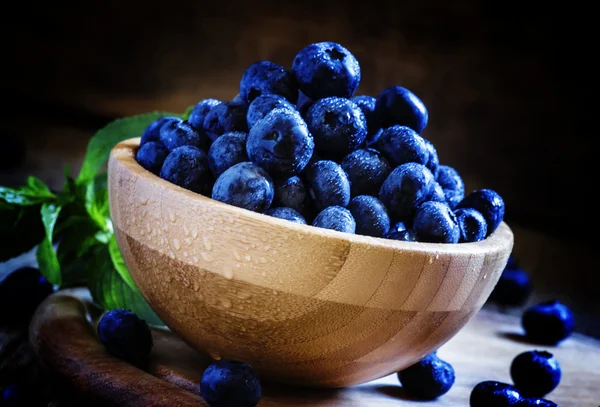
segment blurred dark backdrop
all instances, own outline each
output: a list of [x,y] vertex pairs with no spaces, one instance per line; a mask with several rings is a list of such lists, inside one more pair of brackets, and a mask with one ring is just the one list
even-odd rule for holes
[[156,109],[182,112],[186,107],[208,96],[227,100],[237,95],[240,76],[250,63],[265,58],[289,67],[296,52],[313,41],[338,41],[353,52],[361,62],[362,78],[358,93],[375,95],[386,86],[398,84],[409,88],[422,98],[429,110],[430,123],[423,135],[436,145],[442,162],[454,166],[463,176],[469,190],[485,187],[497,190],[507,202],[506,221],[515,229],[515,255],[536,278],[536,299],[559,296],[581,314],[579,327],[582,331],[600,336],[599,305],[600,278],[589,238],[594,225],[595,151],[592,141],[592,71],[596,66],[588,55],[593,48],[593,13],[577,3],[462,1],[431,0],[415,2],[356,1],[352,3],[317,1],[219,1],[213,2],[172,0],[168,2],[87,1],[68,5],[51,2],[18,2],[10,13],[6,12],[0,27],[3,42],[1,87],[4,100],[0,130],[1,139],[23,140],[28,150],[21,166],[0,172],[0,184],[17,184],[32,172],[60,189],[64,164],[79,166],[87,140],[95,130],[114,118]]

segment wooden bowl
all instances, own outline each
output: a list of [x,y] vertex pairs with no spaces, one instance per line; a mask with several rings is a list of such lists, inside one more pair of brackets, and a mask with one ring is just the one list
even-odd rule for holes
[[215,358],[234,359],[252,364],[265,379],[296,385],[323,387],[340,387],[358,384],[382,377],[411,365],[452,338],[484,304],[506,264],[513,245],[513,233],[504,222],[484,241],[475,243],[443,244],[404,242],[349,234],[289,222],[225,204],[186,190],[163,180],[142,168],[135,160],[139,137],[119,143],[112,151],[108,166],[110,209],[118,243],[131,274],[143,295],[164,323],[192,347]]

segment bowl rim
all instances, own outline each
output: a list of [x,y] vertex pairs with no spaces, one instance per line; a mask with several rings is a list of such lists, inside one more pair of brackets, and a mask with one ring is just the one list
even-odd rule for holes
[[[512,245],[514,238],[511,228],[503,220],[496,230],[482,241],[462,243],[445,243],[411,242],[354,234],[321,228],[306,224],[301,224],[274,217],[221,202],[179,186],[163,179],[142,167],[135,158],[142,137],[134,137],[119,142],[111,150],[109,160],[116,160],[129,171],[148,182],[158,183],[171,196],[184,198],[206,203],[217,210],[222,209],[241,217],[264,223],[270,223],[274,226],[306,234],[310,234],[345,242],[413,252],[444,254],[474,254],[500,250],[508,244]],[[109,184],[111,181],[111,166],[109,162],[108,171]]]

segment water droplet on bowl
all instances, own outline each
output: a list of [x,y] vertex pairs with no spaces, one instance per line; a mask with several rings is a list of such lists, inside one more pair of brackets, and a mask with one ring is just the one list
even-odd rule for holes
[[212,250],[212,243],[208,238],[206,235],[204,236],[203,237],[203,243],[206,250],[208,251]]
[[231,266],[225,266],[223,270],[223,277],[226,279],[230,280],[232,279],[234,274],[232,269]]
[[173,239],[172,243],[174,248],[176,249],[174,250],[179,250],[181,249],[181,245],[180,241],[176,238],[174,239]]
[[184,224],[183,227],[183,229],[185,236],[189,236],[190,232],[186,224]]

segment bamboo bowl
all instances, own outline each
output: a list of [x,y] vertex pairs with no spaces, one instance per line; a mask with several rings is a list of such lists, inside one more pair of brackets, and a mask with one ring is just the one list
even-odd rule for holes
[[296,385],[319,387],[341,387],[358,384],[382,377],[411,365],[452,338],[484,304],[506,264],[513,245],[513,233],[504,222],[484,241],[475,243],[443,244],[404,242],[348,234],[294,223],[231,206],[191,192],[163,180],[142,168],[135,160],[139,137],[119,143],[112,150],[108,166],[110,210],[118,243],[133,279],[153,309],[166,325],[192,347],[215,358],[240,360],[252,364],[265,379]]

